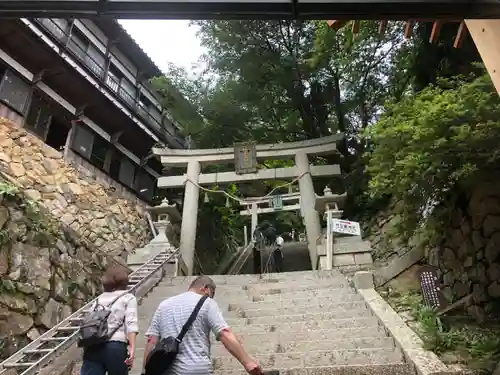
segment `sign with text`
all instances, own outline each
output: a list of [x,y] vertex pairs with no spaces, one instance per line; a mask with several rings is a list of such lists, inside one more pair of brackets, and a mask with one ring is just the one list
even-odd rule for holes
[[270,206],[275,210],[279,210],[283,209],[283,203],[282,196],[280,195],[275,195],[277,196],[272,196],[270,200]]
[[351,235],[355,235],[359,236],[361,235],[361,231],[359,223],[345,220],[336,219],[332,219],[332,232]]
[[422,266],[420,270],[420,285],[423,298],[426,305],[431,308],[438,309],[442,307],[444,298],[441,294],[439,283],[439,280],[436,268],[431,266]]
[[238,174],[242,174],[253,173],[257,172],[256,144],[255,142],[248,142],[244,143],[238,143],[234,145],[235,172]]

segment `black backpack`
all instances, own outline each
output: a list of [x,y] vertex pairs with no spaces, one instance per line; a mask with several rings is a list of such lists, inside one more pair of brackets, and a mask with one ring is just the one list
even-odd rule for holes
[[79,332],[78,347],[87,348],[102,344],[108,341],[124,323],[123,321],[114,329],[110,332],[108,332],[108,319],[111,312],[111,308],[118,299],[129,293],[127,292],[118,296],[107,306],[99,304],[99,298],[97,298],[97,302],[93,310],[84,317],[79,328]]
[[179,351],[179,345],[195,320],[201,308],[208,297],[203,295],[199,301],[187,321],[182,328],[180,334],[176,337],[170,336],[160,340],[148,356],[146,360],[145,369],[145,375],[164,375],[173,363],[176,358]]

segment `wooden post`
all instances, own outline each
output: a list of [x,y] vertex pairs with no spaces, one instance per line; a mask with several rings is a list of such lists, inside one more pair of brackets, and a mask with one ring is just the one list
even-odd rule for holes
[[489,74],[498,93],[500,94],[500,19],[489,19],[485,20],[465,20],[465,23],[474,41]]

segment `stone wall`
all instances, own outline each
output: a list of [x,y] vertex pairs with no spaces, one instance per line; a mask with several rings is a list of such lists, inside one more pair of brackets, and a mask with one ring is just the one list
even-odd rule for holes
[[110,257],[106,256],[93,245],[85,241],[74,231],[46,213],[40,210],[18,192],[11,192],[12,185],[0,181],[1,194],[0,201],[0,358],[5,358],[52,327],[63,318],[84,305],[85,301],[100,292],[100,279],[106,265],[117,261]]
[[[500,177],[477,183],[464,198],[461,207],[456,206],[453,210],[450,222],[445,227],[441,243],[435,248],[425,250],[427,263],[438,268],[442,292],[448,301],[454,301],[472,294],[467,311],[480,322],[490,316],[494,316],[500,309]],[[379,265],[383,265],[387,261],[391,259],[400,258],[419,244],[418,238],[412,238],[409,243],[403,243],[395,239],[388,239],[387,233],[394,233],[396,224],[399,220],[399,216],[390,212],[397,211],[393,205],[374,219],[375,224],[368,228],[370,233],[368,237],[374,248],[374,257]]]
[[49,146],[33,135],[19,128],[11,122],[0,118],[0,171],[14,183],[25,189],[25,194],[31,199],[38,202],[49,210],[52,214],[74,230],[83,238],[87,239],[104,252],[117,255],[124,250],[128,252],[147,243],[151,235],[142,207],[128,200],[118,197],[101,185],[93,181],[64,162],[62,154]]

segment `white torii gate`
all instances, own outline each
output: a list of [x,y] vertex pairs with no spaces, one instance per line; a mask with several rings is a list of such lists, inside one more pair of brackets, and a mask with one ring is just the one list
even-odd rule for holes
[[164,166],[187,167],[186,174],[177,176],[163,176],[158,179],[158,188],[185,187],[181,229],[180,250],[182,259],[190,276],[193,270],[195,244],[199,198],[199,186],[206,185],[277,179],[292,180],[297,178],[300,191],[300,200],[308,238],[311,263],[315,266],[316,254],[316,240],[320,234],[320,221],[318,212],[314,208],[316,197],[312,180],[312,176],[329,176],[340,175],[340,165],[323,165],[315,166],[309,164],[308,155],[325,155],[337,153],[336,144],[343,137],[342,133],[332,136],[297,142],[260,145],[256,146],[256,160],[280,159],[285,160],[294,158],[295,166],[282,168],[258,169],[255,173],[241,174],[234,172],[211,173],[207,174],[201,173],[201,165],[216,164],[227,164],[234,163],[234,148],[204,149],[181,150],[175,149],[153,148],[153,154],[158,157]]
[[[261,197],[251,198],[247,198],[239,204],[247,208],[244,210],[240,211],[240,215],[251,216],[251,234],[252,236],[258,224],[258,214],[271,213],[285,211],[296,211],[301,209],[300,200],[300,192],[295,193],[284,194],[280,196],[283,201],[287,202],[291,202],[294,204],[285,205],[280,209],[276,209],[272,207],[259,207],[259,205],[265,204],[269,205],[272,196]],[[297,204],[292,202],[297,201]]]

